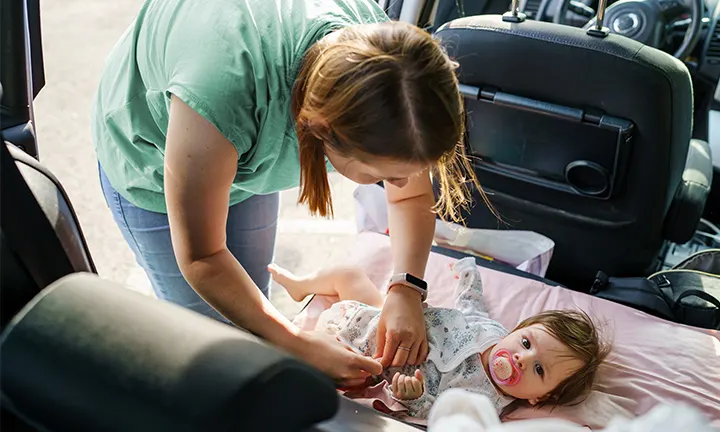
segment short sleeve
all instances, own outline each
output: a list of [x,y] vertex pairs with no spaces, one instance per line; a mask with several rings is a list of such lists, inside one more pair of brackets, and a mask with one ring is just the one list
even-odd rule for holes
[[183,2],[181,7],[176,10],[166,40],[164,60],[164,70],[167,79],[166,96],[173,94],[214,125],[234,146],[240,156],[248,151],[258,138],[258,110],[262,109],[257,102],[257,62],[262,60],[261,47],[257,33],[247,23],[247,18],[235,16],[237,11],[229,8],[227,15],[221,14],[214,8],[203,6],[203,2]]

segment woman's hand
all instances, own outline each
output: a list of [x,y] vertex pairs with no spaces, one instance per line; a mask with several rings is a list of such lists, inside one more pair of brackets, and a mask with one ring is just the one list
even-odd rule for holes
[[[407,272],[423,278],[432,243],[435,229],[435,214],[432,210],[434,203],[434,195],[429,170],[425,170],[417,175],[410,176],[406,185],[402,188],[385,181],[388,206],[389,231],[393,256],[393,268],[394,274]],[[421,295],[411,288],[400,285],[396,285],[389,288],[388,294],[380,316],[377,339],[377,351],[374,357],[382,357],[381,362],[384,366],[418,365],[426,359],[428,351],[426,331]]]
[[397,285],[391,288],[388,294],[380,316],[377,335],[377,346],[375,358],[381,358],[382,367],[394,366],[399,367],[406,364],[415,365],[422,363],[427,358],[428,348],[426,336],[426,326],[420,293],[405,286]]
[[342,388],[362,387],[370,376],[382,373],[383,368],[380,363],[371,358],[357,353],[333,336],[319,332],[301,332],[298,336],[297,347],[294,351],[299,357],[328,375]]
[[424,383],[423,376],[418,368],[415,372],[414,376],[408,376],[401,374],[398,372],[393,376],[392,383],[392,393],[395,398],[401,400],[412,400],[420,398],[423,394],[424,390]]

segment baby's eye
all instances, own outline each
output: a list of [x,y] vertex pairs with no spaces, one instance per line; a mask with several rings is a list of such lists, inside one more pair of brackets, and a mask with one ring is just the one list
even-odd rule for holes
[[536,366],[535,364],[535,370],[538,375],[542,377],[543,375],[544,377],[544,371],[541,365],[537,364]]
[[522,344],[526,349],[530,349],[531,347],[530,341],[526,338],[522,338]]

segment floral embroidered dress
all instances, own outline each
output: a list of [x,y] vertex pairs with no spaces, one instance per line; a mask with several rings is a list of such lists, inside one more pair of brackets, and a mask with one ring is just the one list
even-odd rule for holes
[[[408,408],[408,414],[413,417],[426,418],[436,397],[446,389],[459,388],[483,394],[490,398],[498,412],[514,400],[499,393],[493,385],[482,364],[481,354],[508,335],[508,331],[500,324],[489,317],[482,296],[482,281],[473,258],[466,258],[456,262],[453,268],[459,279],[455,292],[455,309],[429,307],[424,310],[429,350],[427,360],[419,366],[425,382],[425,392],[419,399],[398,401]],[[365,355],[375,354],[377,328],[381,310],[356,301],[340,301],[321,314],[316,329],[337,335],[341,340]],[[387,368],[379,377],[390,382],[397,371],[412,377],[417,366],[405,366],[401,368]]]

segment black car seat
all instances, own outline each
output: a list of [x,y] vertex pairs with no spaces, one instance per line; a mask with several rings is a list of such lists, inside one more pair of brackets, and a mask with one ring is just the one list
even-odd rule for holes
[[0,331],[21,308],[44,288],[65,275],[77,272],[96,272],[89,250],[72,205],[59,180],[35,159],[10,143],[3,142],[1,152],[0,180],[2,187],[0,198],[0,254],[3,270],[0,274],[0,283],[5,289],[1,290]]
[[459,75],[467,112],[467,142],[479,180],[503,219],[502,223],[481,204],[464,215],[470,228],[533,230],[554,239],[556,247],[547,277],[577,289],[587,289],[599,269],[613,276],[640,275],[655,269],[666,241],[685,243],[694,234],[704,207],[712,177],[712,165],[708,143],[692,140],[693,93],[690,75],[686,67],[674,57],[630,39],[612,34],[604,38],[592,37],[579,28],[529,20],[518,23],[504,21],[500,15],[461,18],[445,24],[434,34],[459,64]]
[[338,397],[333,382],[321,372],[266,344],[246,332],[218,322],[173,304],[144,296],[89,273],[77,273],[62,278],[36,296],[10,323],[0,337],[0,388],[5,406],[39,430],[156,431],[298,431],[332,417],[338,409]]

